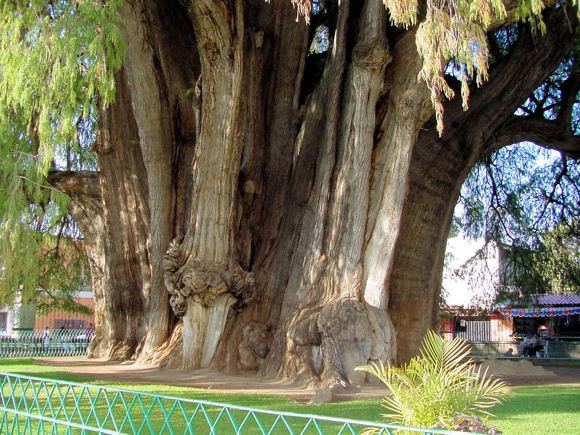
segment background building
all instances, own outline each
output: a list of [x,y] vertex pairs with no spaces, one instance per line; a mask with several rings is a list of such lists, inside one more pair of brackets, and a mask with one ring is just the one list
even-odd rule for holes
[[89,328],[94,322],[92,312],[94,305],[93,295],[91,291],[80,291],[75,294],[74,302],[88,309],[91,314],[61,310],[49,310],[36,307],[34,304],[23,304],[17,299],[12,307],[0,307],[0,331],[10,332],[16,329],[43,329],[47,327],[50,329],[59,329],[63,327],[66,329],[82,329]]

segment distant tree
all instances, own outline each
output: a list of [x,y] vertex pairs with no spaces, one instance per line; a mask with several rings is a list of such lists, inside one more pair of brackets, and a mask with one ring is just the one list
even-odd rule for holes
[[76,229],[74,223],[69,221],[68,225],[74,228],[67,228],[66,224],[60,227],[61,233],[56,235],[44,234],[40,256],[42,260],[38,280],[38,285],[36,291],[31,298],[38,309],[46,311],[59,310],[89,314],[93,311],[76,301],[79,291],[90,290],[90,270],[81,237],[71,238],[70,234]]
[[[549,152],[531,144],[523,144],[505,148],[489,156],[473,169],[463,188],[456,214],[455,220],[463,235],[476,238],[483,238],[501,249],[501,282],[499,287],[489,293],[497,293],[499,300],[514,298],[514,291],[523,297],[533,293],[556,292],[580,292],[580,254],[578,241],[580,236],[578,225],[580,221],[580,161],[560,153]],[[472,261],[484,259],[489,251],[485,247]],[[474,269],[467,267],[464,271]]]
[[530,302],[530,295],[542,293],[580,293],[580,234],[578,230],[578,220],[571,226],[560,224],[555,228],[544,233],[539,237],[533,249],[517,246],[519,247],[508,246],[503,253],[503,279],[497,293],[496,300],[500,302],[508,301],[513,303],[517,298],[522,302]]

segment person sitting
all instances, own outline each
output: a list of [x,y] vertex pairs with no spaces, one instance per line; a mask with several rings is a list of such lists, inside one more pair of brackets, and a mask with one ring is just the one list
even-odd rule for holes
[[536,342],[532,334],[528,333],[521,343],[523,356],[525,357],[529,357],[533,356],[535,355],[535,351],[533,351],[534,347]]
[[538,354],[544,350],[544,346],[541,338],[538,334],[534,334],[533,339],[534,337],[534,342],[532,346],[531,352],[531,356],[536,357],[540,356],[540,354]]
[[543,350],[543,344],[540,338],[537,334],[533,335],[529,332],[522,342],[523,348],[523,355],[526,357],[536,357],[537,353],[538,352]]

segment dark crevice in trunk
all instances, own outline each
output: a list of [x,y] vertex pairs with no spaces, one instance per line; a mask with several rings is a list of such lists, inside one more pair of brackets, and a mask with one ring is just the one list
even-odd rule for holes
[[316,89],[322,79],[329,53],[334,43],[335,33],[337,25],[338,11],[338,3],[327,0],[324,7],[317,13],[312,16],[311,20],[307,46],[310,49],[318,31],[323,28],[326,29],[323,37],[328,39],[326,41],[327,46],[325,50],[320,49],[318,52],[309,52],[305,59],[304,76],[302,83],[300,95],[300,105],[305,104],[309,95]]

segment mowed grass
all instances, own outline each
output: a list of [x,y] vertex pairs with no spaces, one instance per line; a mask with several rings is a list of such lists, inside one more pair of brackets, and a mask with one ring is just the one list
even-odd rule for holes
[[[35,364],[32,359],[12,359],[0,361],[0,371],[60,380],[120,388],[189,399],[210,401],[257,408],[371,421],[381,421],[381,412],[380,399],[365,399],[318,405],[300,403],[286,397],[254,394],[230,394],[186,387],[181,387],[158,384],[131,384],[101,380],[92,376],[74,375],[62,371],[57,367]],[[526,386],[513,388],[509,400],[493,410],[494,415],[486,421],[508,435],[557,434],[580,434],[580,378],[579,383],[574,385]]]
[[504,434],[521,434],[530,435],[534,434],[551,435],[565,435],[580,434],[580,378],[579,383],[574,385],[524,386],[513,388],[512,394],[509,400],[493,409],[494,416],[493,421]]
[[381,421],[380,416],[381,408],[379,399],[365,399],[319,405],[302,403],[290,398],[274,395],[250,394],[245,395],[211,391],[206,389],[201,389],[160,384],[142,384],[115,382],[108,380],[103,380],[93,376],[73,374],[62,371],[57,367],[35,364],[33,359],[24,359],[0,360],[0,371],[69,382],[86,383],[106,387],[111,387],[188,399],[208,401],[255,408],[304,413],[371,421]]

